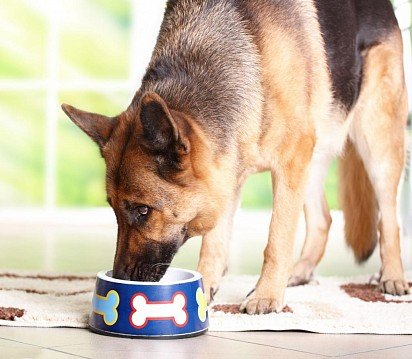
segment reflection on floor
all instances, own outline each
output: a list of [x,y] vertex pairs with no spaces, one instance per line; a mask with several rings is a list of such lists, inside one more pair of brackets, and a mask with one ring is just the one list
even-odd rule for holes
[[[273,333],[269,332],[225,333],[209,333],[201,337],[175,341],[155,341],[108,338],[93,334],[86,330],[18,328],[0,327],[0,358],[70,358],[74,357],[93,358],[126,358],[130,357],[183,358],[223,357],[243,358],[272,357],[289,358],[333,356],[346,356],[360,358],[412,357],[412,336],[336,335],[323,335],[294,332]],[[116,237],[116,226],[110,211],[96,211],[74,212],[69,211],[51,215],[24,213],[18,218],[0,213],[0,268],[25,269],[71,272],[95,272],[112,266]],[[263,260],[263,251],[267,238],[270,213],[240,211],[236,218],[230,261],[230,272],[238,274],[258,274]],[[376,272],[380,267],[378,250],[362,268],[355,265],[352,254],[344,245],[341,213],[333,213],[334,222],[325,256],[317,271],[321,275],[347,275]],[[181,249],[173,262],[174,266],[196,269],[200,244],[200,238],[193,238]],[[304,238],[304,224],[301,220],[297,237],[295,254],[298,256]],[[411,253],[410,241],[405,241],[403,250],[407,268],[412,268]]]

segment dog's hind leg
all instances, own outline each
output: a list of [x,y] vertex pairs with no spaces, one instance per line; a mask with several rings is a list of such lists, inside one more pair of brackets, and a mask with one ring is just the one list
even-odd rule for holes
[[[382,291],[389,294],[400,295],[407,293],[409,289],[405,280],[400,253],[400,237],[397,216],[397,191],[404,163],[405,142],[405,130],[407,114],[407,103],[402,64],[402,46],[400,36],[398,32],[389,37],[386,41],[369,49],[365,57],[363,80],[361,94],[355,109],[353,125],[349,134],[359,155],[362,159],[371,183],[381,215],[379,227],[380,233],[381,276],[380,285]],[[362,221],[361,214],[357,220]],[[357,238],[361,242],[364,238]]]
[[312,161],[306,193],[304,209],[306,224],[306,235],[304,244],[299,261],[295,265],[291,276],[289,279],[288,286],[295,286],[309,283],[313,276],[313,272],[315,268],[320,261],[324,253],[332,220],[324,192],[324,183],[332,156],[328,154],[318,153],[315,152]]
[[205,293],[208,303],[212,302],[214,296],[218,290],[220,281],[223,275],[226,273],[228,265],[228,256],[233,227],[233,218],[240,202],[240,190],[233,201],[222,215],[221,215],[215,228],[203,236],[198,266],[197,270],[202,274]]

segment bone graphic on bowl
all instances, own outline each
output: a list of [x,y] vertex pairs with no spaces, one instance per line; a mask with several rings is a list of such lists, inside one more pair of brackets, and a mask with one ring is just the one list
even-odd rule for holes
[[185,294],[181,292],[176,292],[171,301],[167,301],[151,302],[143,293],[138,293],[133,296],[131,303],[132,312],[129,319],[132,326],[138,329],[145,327],[149,321],[156,320],[172,320],[177,327],[184,327],[188,321],[188,314],[186,308],[186,304],[187,302]]
[[199,287],[196,292],[196,299],[198,306],[198,313],[199,319],[203,322],[205,322],[207,317],[207,311],[208,309],[206,297],[205,297],[203,289],[200,287]]
[[118,313],[117,308],[119,304],[120,300],[118,293],[114,290],[110,290],[106,296],[101,296],[95,293],[93,300],[93,310],[94,312],[103,316],[103,319],[106,325],[110,326],[114,325],[117,321],[118,317]]

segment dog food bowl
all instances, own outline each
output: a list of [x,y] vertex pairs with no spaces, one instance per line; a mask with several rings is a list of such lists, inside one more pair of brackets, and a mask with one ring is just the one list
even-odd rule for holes
[[112,277],[112,271],[103,271],[98,273],[95,290],[92,302],[92,310],[89,320],[90,330],[101,334],[130,337],[175,338],[197,336],[207,331],[208,325],[208,317],[207,304],[204,292],[201,274],[195,271],[173,268],[169,268],[160,282],[143,282],[120,280]]

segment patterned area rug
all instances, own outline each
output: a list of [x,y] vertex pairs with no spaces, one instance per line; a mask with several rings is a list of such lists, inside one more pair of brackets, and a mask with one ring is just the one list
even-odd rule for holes
[[[286,298],[288,305],[282,313],[257,316],[249,316],[238,312],[239,304],[256,283],[257,276],[228,276],[224,280],[213,304],[210,309],[210,331],[285,330],[301,330],[322,333],[364,333],[387,334],[412,334],[412,295],[397,297],[381,294],[375,285],[368,284],[368,276],[349,278],[317,277],[319,284],[309,285],[287,289]],[[42,327],[87,327],[88,314],[90,310],[95,276],[84,276],[44,274],[4,271],[0,273],[0,325]],[[412,272],[408,272],[408,278],[412,279]]]

